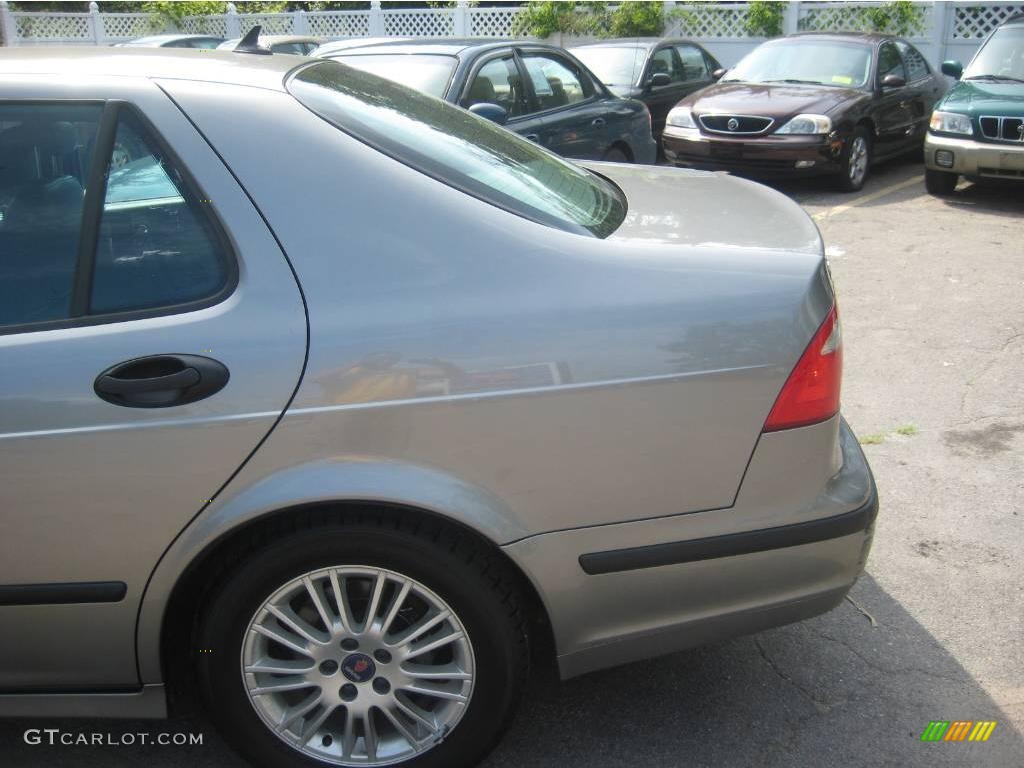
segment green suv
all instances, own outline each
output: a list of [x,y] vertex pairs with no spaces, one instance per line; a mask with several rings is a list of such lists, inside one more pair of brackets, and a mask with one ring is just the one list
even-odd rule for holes
[[959,61],[947,61],[942,64],[942,73],[961,79],[936,106],[925,142],[926,187],[931,194],[942,195],[952,193],[960,176],[1024,180],[1024,14],[1018,14],[1007,20],[986,39],[965,71]]

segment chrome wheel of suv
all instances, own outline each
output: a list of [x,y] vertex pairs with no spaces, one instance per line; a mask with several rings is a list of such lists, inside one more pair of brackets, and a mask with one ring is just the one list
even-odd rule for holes
[[259,607],[249,624],[242,647],[241,672],[250,701],[265,724],[282,740],[309,756],[338,765],[388,765],[405,760],[436,745],[459,722],[472,695],[474,680],[474,653],[465,629],[453,610],[438,595],[416,580],[383,568],[358,566],[321,569],[295,578],[276,591]]

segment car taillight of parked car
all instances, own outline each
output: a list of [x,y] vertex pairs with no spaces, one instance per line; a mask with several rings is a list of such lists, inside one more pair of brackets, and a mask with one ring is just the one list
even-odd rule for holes
[[789,376],[777,398],[764,426],[765,433],[810,425],[827,420],[839,412],[842,366],[841,329],[836,307],[834,305],[817,331]]

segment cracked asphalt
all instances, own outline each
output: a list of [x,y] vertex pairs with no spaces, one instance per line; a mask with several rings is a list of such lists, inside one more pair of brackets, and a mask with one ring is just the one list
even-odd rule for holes
[[[1024,766],[1024,355],[1024,191],[1020,186],[979,187],[963,183],[951,199],[935,199],[925,193],[920,162],[898,161],[878,168],[861,194],[832,193],[826,183],[813,181],[777,185],[814,215],[825,237],[838,293],[845,338],[844,413],[865,446],[879,485],[881,512],[867,572],[841,606],[824,616],[753,636],[588,675],[560,685],[542,673],[531,683],[526,704],[506,739],[486,763],[487,768],[588,768],[714,766],[997,766]],[[0,723],[0,763],[9,768],[36,766],[241,766],[202,718],[169,722],[9,721]],[[88,733],[204,733],[204,744],[196,747],[31,747],[22,741],[27,726]],[[994,720],[999,722],[987,743],[922,743],[919,737],[930,720]]]

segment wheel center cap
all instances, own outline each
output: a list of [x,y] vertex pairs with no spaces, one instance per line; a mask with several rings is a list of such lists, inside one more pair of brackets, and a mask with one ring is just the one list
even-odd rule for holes
[[376,673],[376,666],[373,660],[365,654],[359,653],[352,653],[345,658],[341,664],[341,669],[345,677],[349,680],[356,683],[363,683],[373,678]]

